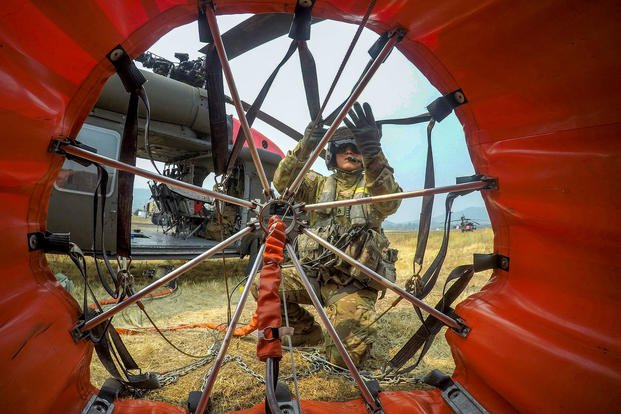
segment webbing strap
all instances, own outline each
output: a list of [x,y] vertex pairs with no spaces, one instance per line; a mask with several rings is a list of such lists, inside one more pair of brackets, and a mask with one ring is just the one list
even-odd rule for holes
[[[247,111],[246,116],[249,126],[252,126],[272,84],[280,70],[293,54],[297,48],[297,41],[292,41],[285,55],[268,78],[253,103]],[[229,156],[226,166],[226,175],[229,176],[232,172],[237,158],[245,142],[246,138],[242,128],[239,128],[233,148]]]
[[226,161],[229,156],[229,145],[228,124],[226,110],[224,88],[224,82],[221,63],[214,45],[207,45],[205,52],[206,57],[204,66],[208,105],[210,129],[210,139],[212,147],[212,159],[214,167],[214,174],[219,175],[225,173],[227,169]]
[[[434,199],[433,195],[423,196],[417,240],[417,245],[413,261],[415,269],[415,264],[419,264],[419,271],[422,267],[430,229]],[[426,189],[435,187],[435,178],[433,154],[432,143],[432,132],[435,122],[433,119],[429,123],[427,129],[427,153],[425,177],[424,188]]]
[[[119,284],[114,270],[107,257],[105,246],[105,204],[107,193],[108,174],[104,167],[98,164],[94,164],[98,172],[98,179],[96,188],[93,195],[93,238],[92,245],[93,257],[100,282],[109,295],[114,298],[118,298],[119,292]],[[103,259],[108,273],[115,285],[114,291],[110,286],[102,273],[97,260],[97,234],[98,224],[100,224],[100,241]],[[99,198],[101,198],[101,213],[98,218],[98,208],[100,203]]]
[[357,30],[344,56],[337,72],[335,76],[318,113],[313,122],[314,125],[318,124],[328,102],[339,80],[359,38],[375,5],[376,0],[370,0],[367,10],[362,20],[358,26]]
[[[142,85],[147,81],[122,46],[118,45],[107,54],[107,58],[113,64],[124,87],[130,95],[123,135],[119,161],[135,166],[136,162],[138,127],[138,110],[139,98],[141,98],[148,109],[148,100]],[[118,176],[117,234],[117,254],[128,258],[131,254],[131,217],[134,181],[134,175],[127,172],[119,171]]]
[[319,114],[320,108],[320,101],[319,97],[317,73],[315,61],[306,41],[299,41],[297,42],[302,74],[308,108],[311,120],[315,120]]
[[376,123],[379,127],[386,124],[401,125],[411,125],[430,121],[433,119],[429,113],[426,113],[418,115],[412,117],[391,119],[378,120]]
[[[131,213],[133,197],[134,175],[128,172],[122,171],[118,171],[118,178],[117,224],[117,241],[116,250],[118,255],[126,257],[131,256]],[[128,164],[135,166],[136,162],[138,126],[137,120],[139,99],[137,93],[131,93],[128,105],[127,114],[124,128],[119,161]]]
[[[148,373],[132,374],[128,370],[141,370],[129,352],[119,335],[113,327],[109,325],[101,336],[101,339],[95,343],[95,350],[102,364],[111,375],[120,381],[134,388],[143,389],[155,389],[160,387],[156,373]],[[117,368],[117,364],[121,369],[126,379],[125,380]]]
[[445,259],[448,248],[450,233],[451,211],[454,200],[459,196],[467,194],[474,190],[466,190],[468,191],[456,192],[452,192],[447,195],[445,203],[445,214],[444,233],[441,246],[434,260],[421,279],[416,281],[415,290],[414,294],[417,298],[422,299],[428,295],[435,285]]
[[371,47],[368,52],[371,57],[358,79],[352,88],[348,97],[329,114],[325,119],[324,123],[327,125],[331,125],[343,107],[346,103],[353,92],[357,87],[361,81],[372,65],[374,61],[380,52],[387,43],[390,38],[389,32],[386,32],[381,35]]
[[[419,364],[423,357],[429,349],[435,337],[444,325],[441,321],[432,316],[428,316],[423,322],[423,324],[389,362],[388,365],[392,371],[399,370],[398,374],[404,374],[410,372]],[[462,265],[454,269],[447,278],[445,286],[452,280],[457,280],[443,295],[441,299],[434,308],[444,313],[456,316],[450,307],[451,305],[463,291],[471,279],[474,273],[474,269],[472,265]],[[407,368],[401,369],[419,350],[420,352],[416,362]]]

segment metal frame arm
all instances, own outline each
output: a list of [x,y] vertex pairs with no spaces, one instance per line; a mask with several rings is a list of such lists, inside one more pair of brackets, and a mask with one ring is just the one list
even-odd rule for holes
[[225,194],[223,194],[164,176],[97,154],[75,146],[68,142],[58,141],[58,147],[57,152],[63,153],[99,164],[130,173],[159,182],[167,184],[173,187],[189,190],[197,194],[209,196],[225,202],[252,209],[256,208],[256,204],[252,202],[241,199]]
[[357,268],[370,278],[384,286],[411,303],[415,306],[425,311],[449,327],[459,332],[463,332],[467,327],[462,323],[446,315],[412,295],[394,283],[389,281],[363,264],[347,255],[331,244],[307,229],[302,229],[301,232],[317,242],[325,248],[331,251],[351,265]]
[[106,311],[89,320],[81,326],[78,326],[79,331],[86,332],[94,328],[109,319],[129,306],[137,302],[144,297],[158,288],[172,281],[192,269],[205,260],[211,257],[236,241],[249,234],[255,230],[255,223],[253,225],[245,228],[193,259],[137,292],[123,301]]
[[230,92],[233,103],[236,109],[239,120],[246,139],[247,144],[260,180],[263,187],[265,196],[271,198],[272,191],[257,150],[249,124],[247,120],[229,63],[219,29],[212,3],[205,5],[204,10],[212,36],[214,45],[218,54],[221,64]]
[[265,247],[264,243],[259,250],[251,270],[235,311],[220,347],[218,354],[212,366],[211,374],[206,382],[200,398],[196,412],[203,413],[206,407],[218,374],[223,362],[235,329],[245,305],[247,299],[253,282],[255,278],[262,260]]
[[398,193],[389,194],[353,199],[342,200],[311,204],[302,206],[303,210],[309,211],[325,209],[337,207],[388,201],[419,197],[430,195],[471,190],[477,190],[489,188],[489,182],[485,181],[476,181],[467,183],[441,187]]
[[288,242],[285,247],[288,253],[313,304],[337,349],[341,357],[347,366],[353,378],[361,392],[363,398],[374,413],[380,408],[378,403],[375,399],[355,366],[344,345],[340,339],[334,327],[328,317],[311,285],[293,248]]

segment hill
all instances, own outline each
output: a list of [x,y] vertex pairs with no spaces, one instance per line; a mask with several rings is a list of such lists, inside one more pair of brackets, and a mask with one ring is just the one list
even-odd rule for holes
[[[481,227],[490,227],[490,220],[487,211],[484,207],[469,207],[465,209],[457,211],[453,211],[452,216],[452,220],[458,220],[462,216],[479,223]],[[393,222],[386,220],[383,225],[383,228],[387,230],[418,230],[418,221],[400,222]],[[431,224],[432,229],[443,228],[445,218],[444,215],[437,215],[432,217]]]

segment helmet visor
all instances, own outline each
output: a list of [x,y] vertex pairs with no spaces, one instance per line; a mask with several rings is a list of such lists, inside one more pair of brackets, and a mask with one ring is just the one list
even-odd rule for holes
[[347,152],[347,150],[352,150],[350,151],[357,154],[361,154],[358,148],[353,140],[341,140],[343,141],[338,141],[334,143],[335,147],[335,153],[340,154]]

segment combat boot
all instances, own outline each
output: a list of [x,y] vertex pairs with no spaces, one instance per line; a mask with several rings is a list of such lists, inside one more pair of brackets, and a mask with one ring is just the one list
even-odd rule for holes
[[[296,347],[299,346],[315,346],[320,345],[323,341],[323,335],[321,327],[317,323],[313,323],[311,327],[303,330],[301,332],[295,331],[291,338],[292,346]],[[287,341],[284,341],[284,344],[287,344]]]

